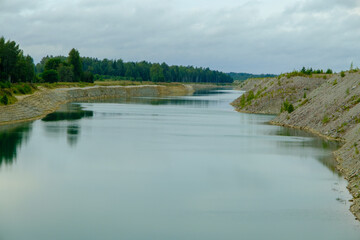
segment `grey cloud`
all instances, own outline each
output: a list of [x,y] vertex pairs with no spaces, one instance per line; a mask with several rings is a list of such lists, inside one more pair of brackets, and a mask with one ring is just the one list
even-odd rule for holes
[[[242,2],[229,0],[220,5],[217,1],[208,1],[209,5],[204,5],[204,1],[198,1],[196,5],[186,1],[136,0],[131,1],[127,0],[117,1],[113,0],[99,1],[89,0],[56,2],[48,0],[45,5],[37,4],[33,5],[18,1],[11,4],[0,0],[0,8],[3,12],[0,16],[0,28],[5,37],[10,38],[20,43],[22,47],[38,61],[46,54],[59,55],[66,55],[72,47],[79,49],[82,55],[103,58],[121,58],[134,61],[145,60],[175,64],[203,66],[226,71],[265,72],[279,73],[306,66],[341,69],[347,67],[351,61],[360,64],[360,47],[357,42],[360,36],[358,28],[360,21],[360,14],[349,12],[359,6],[357,1],[349,1],[329,0],[334,5],[339,5],[334,12],[334,7],[325,10],[321,9],[321,14],[305,10],[331,3],[321,0],[296,2],[286,5],[279,0],[275,1],[272,9],[265,9],[262,1]],[[16,10],[17,4],[23,4],[21,10]],[[265,16],[264,11],[268,12]]]
[[288,9],[289,10],[293,12],[327,12],[330,10],[353,9],[359,7],[360,7],[360,0],[319,0],[315,1],[307,0],[306,1],[298,2]]

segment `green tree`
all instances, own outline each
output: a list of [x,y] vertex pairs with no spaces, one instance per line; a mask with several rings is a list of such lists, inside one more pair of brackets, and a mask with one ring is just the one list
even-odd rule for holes
[[74,81],[77,82],[81,81],[83,74],[83,70],[80,56],[79,52],[75,49],[73,48],[69,53],[68,61],[69,65],[73,66],[74,77]]
[[44,70],[57,70],[60,65],[62,62],[60,58],[56,57],[57,58],[52,58],[47,60],[45,64]]
[[60,64],[58,68],[59,80],[62,82],[72,82],[74,81],[74,77],[73,68],[62,63],[63,64]]
[[85,73],[84,71],[83,77],[83,81],[85,82],[94,83],[94,76],[91,72],[87,71]]
[[151,68],[150,69],[150,76],[152,81],[155,82],[163,82],[165,80],[164,75],[163,69],[162,68],[160,64],[153,64]]
[[42,74],[42,79],[46,82],[52,83],[60,81],[59,80],[59,75],[57,71],[52,69],[50,70],[45,70]]
[[13,82],[32,82],[35,78],[35,70],[33,60],[30,56],[21,56],[23,55],[19,56],[18,60],[15,66],[16,71],[14,72],[12,76]]
[[330,69],[327,69],[326,74],[332,74],[334,72]]

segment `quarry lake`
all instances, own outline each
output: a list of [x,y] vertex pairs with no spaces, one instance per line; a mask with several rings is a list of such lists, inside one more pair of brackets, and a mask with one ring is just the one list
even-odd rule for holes
[[235,112],[229,103],[242,93],[234,90],[215,90],[199,92],[191,96],[123,99],[66,104],[58,111],[40,120],[28,123],[0,127],[0,240],[99,239],[154,240],[185,239],[189,240],[282,239],[347,240],[360,238],[360,227],[350,212],[350,195],[346,188],[347,182],[336,172],[332,152],[338,147],[336,143],[323,140],[303,132],[267,124],[274,116],[247,114]]

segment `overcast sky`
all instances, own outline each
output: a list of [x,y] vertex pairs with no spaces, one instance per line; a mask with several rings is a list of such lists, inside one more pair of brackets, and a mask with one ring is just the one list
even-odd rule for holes
[[215,69],[228,72],[273,73],[287,72],[304,66],[316,68],[331,68],[337,71],[349,68],[351,62],[360,67],[360,0],[261,0],[257,1],[237,0],[63,0],[0,0],[0,36],[16,41],[25,52],[33,57],[36,63],[45,55],[67,55],[71,48],[79,49],[81,55],[100,58],[119,59],[126,61],[138,61],[165,62],[171,65],[190,65]]

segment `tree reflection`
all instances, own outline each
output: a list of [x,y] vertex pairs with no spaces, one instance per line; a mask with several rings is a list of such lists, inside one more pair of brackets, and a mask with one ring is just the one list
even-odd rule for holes
[[93,117],[93,111],[86,111],[81,109],[80,105],[71,105],[73,106],[64,105],[67,107],[63,107],[57,111],[48,115],[41,120],[45,122],[64,121],[72,121],[79,120],[83,118],[86,118]]
[[[78,120],[85,118],[90,118],[94,115],[93,111],[85,110],[78,104],[71,103],[67,104],[61,106],[60,109],[55,112],[48,115],[41,120],[47,123],[45,126],[47,132],[52,133],[57,135],[63,131],[63,129],[66,129],[67,141],[70,146],[75,146],[78,140],[81,128],[79,123],[78,125]],[[51,124],[54,123],[60,123],[63,122],[62,124]]]
[[4,126],[0,126],[0,167],[4,165],[9,165],[13,163],[16,159],[19,150],[24,143],[26,143],[29,138],[31,131],[32,127],[32,123],[26,123],[24,124],[20,124]]
[[67,141],[70,146],[75,146],[78,140],[78,138],[80,131],[80,127],[77,123],[76,125],[68,125],[67,130]]

